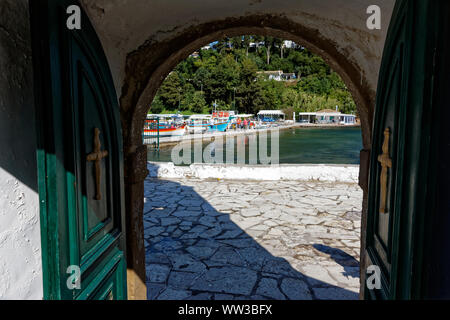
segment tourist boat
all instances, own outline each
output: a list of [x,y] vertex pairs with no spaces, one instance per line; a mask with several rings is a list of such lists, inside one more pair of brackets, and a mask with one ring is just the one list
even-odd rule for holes
[[185,135],[186,131],[186,126],[182,126],[180,127],[167,128],[157,129],[144,129],[144,138],[148,138],[150,137],[157,136],[159,132],[159,137],[164,137],[181,136]]
[[144,128],[144,138],[157,137],[155,136],[164,137],[181,136],[185,135],[186,131],[186,126],[183,121],[183,117],[179,115],[149,115],[145,123]]
[[224,132],[227,130],[230,123],[230,120],[225,121],[227,122],[219,122],[209,125],[209,131],[213,131]]
[[195,134],[202,133],[206,132],[209,128],[211,124],[211,118],[213,118],[209,115],[193,115],[188,119],[187,126],[187,131],[190,133]]
[[234,112],[222,111],[220,112],[214,112],[212,116],[212,122],[209,126],[209,131],[213,131],[224,132],[228,129],[234,116]]

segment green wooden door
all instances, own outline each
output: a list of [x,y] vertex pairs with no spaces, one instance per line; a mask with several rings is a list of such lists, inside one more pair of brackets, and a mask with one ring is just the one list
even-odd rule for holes
[[[30,1],[33,33],[33,57],[35,66],[36,94],[38,108],[39,142],[38,160],[39,170],[39,188],[41,204],[42,235],[45,299],[126,299],[126,266],[124,254],[124,216],[122,138],[116,94],[107,62],[101,45],[87,16],[82,12],[81,19],[81,30],[68,30],[66,23],[68,16],[67,7],[78,2],[61,0]],[[78,269],[81,277],[76,277]]]
[[378,86],[369,182],[369,196],[366,247],[367,265],[378,266],[381,271],[381,289],[369,289],[366,282],[365,297],[373,299],[413,299],[421,297],[422,271],[425,254],[424,247],[426,217],[428,191],[428,176],[430,164],[430,143],[432,128],[433,101],[432,96],[435,75],[438,71],[435,64],[436,49],[439,38],[440,11],[446,1],[399,0],[396,4],[388,33],[382,64]]

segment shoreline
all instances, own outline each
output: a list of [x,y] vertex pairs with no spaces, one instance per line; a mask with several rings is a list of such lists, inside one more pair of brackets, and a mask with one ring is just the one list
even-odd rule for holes
[[149,178],[168,179],[198,179],[205,180],[209,179],[243,181],[311,181],[328,182],[359,183],[359,165],[309,164],[290,164],[268,165],[247,165],[225,164],[208,164],[204,163],[187,166],[176,166],[171,162],[148,162]]
[[[239,130],[232,130],[225,132],[216,132],[200,134],[190,134],[182,136],[174,137],[162,137],[159,142],[161,147],[168,147],[176,145],[181,142],[186,143],[194,141],[203,140],[209,140],[213,141],[214,137],[229,137],[249,134],[265,132],[275,129],[284,130],[300,128],[350,128],[361,127],[360,124],[351,125],[329,124],[306,124],[296,123],[294,124],[286,125],[278,127],[270,128],[259,129]],[[151,145],[150,143],[145,145]]]

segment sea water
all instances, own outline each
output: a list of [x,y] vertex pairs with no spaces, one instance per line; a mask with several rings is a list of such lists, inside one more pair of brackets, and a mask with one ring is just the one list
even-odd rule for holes
[[[284,164],[359,164],[360,160],[360,151],[362,147],[361,127],[331,127],[329,128],[300,128],[279,130],[279,163]],[[173,162],[172,155],[173,146],[166,147],[162,146],[159,151],[148,150],[148,160],[156,162]],[[246,163],[248,163],[249,146],[249,138],[252,133],[248,133],[242,141],[245,145],[246,153]],[[209,139],[201,142],[203,150],[212,143]],[[268,149],[267,154],[270,155],[271,145],[269,138],[267,147]],[[194,158],[194,148],[192,143],[192,163]],[[237,144],[238,139],[235,139],[235,150],[237,150]],[[223,148],[225,151],[225,141],[224,143]],[[226,159],[225,152],[223,159]]]

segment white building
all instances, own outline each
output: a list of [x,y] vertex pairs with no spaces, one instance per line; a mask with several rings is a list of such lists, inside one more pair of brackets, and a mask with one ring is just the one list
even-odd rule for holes
[[285,73],[281,70],[278,70],[274,71],[260,71],[256,73],[265,77],[269,80],[282,81],[290,81],[295,80],[297,79],[297,75],[294,73]]
[[298,114],[298,122],[308,124],[335,124],[348,125],[352,125],[356,124],[356,116],[349,114],[343,114],[343,113],[330,110],[324,110],[316,112],[304,112]]
[[285,113],[280,110],[261,110],[258,114],[257,116],[260,121],[266,122],[285,121]]

